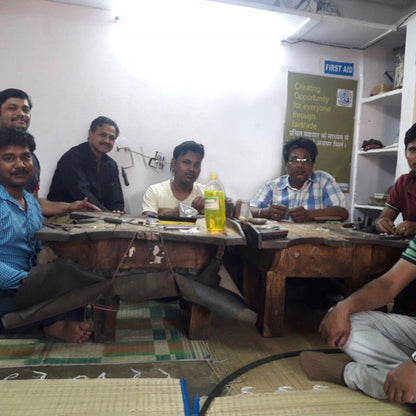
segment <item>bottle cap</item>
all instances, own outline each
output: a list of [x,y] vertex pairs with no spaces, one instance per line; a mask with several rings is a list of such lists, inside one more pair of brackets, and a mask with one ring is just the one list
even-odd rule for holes
[[210,179],[217,179],[217,175],[215,173],[211,173],[210,175]]

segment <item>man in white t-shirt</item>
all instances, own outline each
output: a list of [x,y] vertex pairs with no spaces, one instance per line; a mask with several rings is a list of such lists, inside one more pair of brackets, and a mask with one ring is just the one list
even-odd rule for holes
[[149,186],[144,194],[142,206],[142,215],[159,214],[163,214],[169,216],[179,216],[179,204],[182,203],[191,206],[199,212],[203,212],[204,206],[204,190],[205,186],[196,182],[199,176],[201,169],[202,160],[204,156],[204,146],[193,141],[186,141],[175,147],[171,164],[171,170],[174,178]]
[[[142,215],[161,215],[179,217],[179,204],[182,203],[195,208],[199,213],[203,213],[204,209],[204,191],[205,185],[196,182],[200,174],[202,161],[204,157],[204,146],[193,141],[186,141],[175,147],[171,164],[171,171],[174,178],[149,186],[144,194],[142,206]],[[221,280],[219,284],[222,287],[242,297],[238,289],[230,276],[224,266],[221,265],[218,272]],[[229,211],[232,212],[234,208],[232,202],[225,203],[230,206]]]

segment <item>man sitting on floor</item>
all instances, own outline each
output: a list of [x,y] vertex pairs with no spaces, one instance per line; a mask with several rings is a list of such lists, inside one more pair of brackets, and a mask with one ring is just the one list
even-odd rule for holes
[[[35,266],[37,255],[41,247],[40,242],[34,238],[35,232],[42,227],[42,218],[40,206],[33,195],[24,189],[26,183],[32,177],[32,153],[35,149],[35,143],[33,138],[29,133],[12,128],[1,128],[0,133],[0,222],[2,226],[2,232],[0,236],[0,317],[16,310],[16,300],[19,290],[29,276],[31,268]],[[78,309],[57,317],[53,317],[41,322],[42,329],[46,335],[67,341],[80,343],[86,341],[91,333],[88,323],[82,318],[83,310]],[[1,324],[0,330],[4,330]]]
[[360,390],[368,395],[378,399],[387,399],[399,403],[416,403],[416,320],[412,317],[395,314],[389,314],[374,310],[387,304],[409,283],[416,280],[416,236],[410,243],[400,259],[390,270],[380,277],[370,282],[328,311],[321,323],[319,330],[323,338],[329,346],[340,348],[354,360],[347,363],[338,359],[337,354],[333,355],[315,352],[304,352],[300,354],[301,366],[310,379],[327,381],[345,385],[354,390]]

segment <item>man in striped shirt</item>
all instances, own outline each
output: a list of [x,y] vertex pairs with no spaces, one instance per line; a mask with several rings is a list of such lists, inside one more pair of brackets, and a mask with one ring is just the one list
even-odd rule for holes
[[287,142],[283,148],[283,155],[288,173],[264,184],[250,204],[252,213],[254,217],[268,218],[274,220],[291,219],[295,222],[308,222],[316,219],[329,218],[341,220],[346,220],[349,214],[345,207],[345,198],[343,193],[332,176],[324,171],[313,171],[314,165],[318,151],[314,142],[310,138],[298,137]]
[[405,287],[411,282],[416,280],[416,236],[410,243],[400,259],[390,270],[380,277],[370,282],[328,311],[321,323],[319,330],[323,338],[330,347],[339,347],[353,360],[348,362],[339,359],[339,355],[327,354],[315,352],[304,352],[300,354],[301,365],[310,379],[327,381],[345,385],[354,390],[360,390],[368,395],[378,399],[386,399],[399,403],[416,403],[416,321],[414,317],[382,312],[374,310],[387,304]]

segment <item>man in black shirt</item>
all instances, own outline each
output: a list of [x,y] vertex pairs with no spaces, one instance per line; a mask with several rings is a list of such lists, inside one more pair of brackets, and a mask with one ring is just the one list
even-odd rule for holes
[[52,201],[69,201],[86,198],[102,210],[123,213],[124,211],[124,202],[117,163],[106,154],[112,150],[115,141],[119,134],[119,128],[114,121],[101,115],[92,121],[88,134],[88,141],[73,147],[64,154],[58,162],[49,191],[48,199]]

